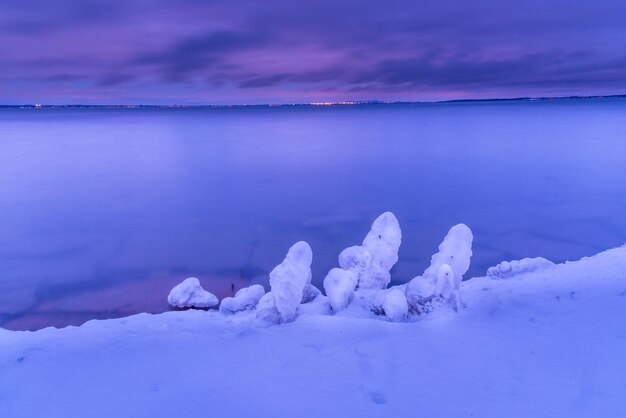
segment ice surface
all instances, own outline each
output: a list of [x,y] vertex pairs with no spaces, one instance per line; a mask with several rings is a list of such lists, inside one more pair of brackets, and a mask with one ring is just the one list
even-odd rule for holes
[[304,287],[310,282],[311,274],[312,251],[309,245],[303,241],[299,241],[290,248],[284,261],[270,272],[270,285],[274,300],[275,305],[280,315],[280,322],[291,322],[296,318],[298,305],[302,302]]
[[519,274],[545,269],[556,265],[552,262],[542,257],[537,257],[535,258],[525,258],[521,260],[504,261],[494,267],[490,267],[487,271],[487,276],[494,278],[507,278]]
[[254,309],[257,305],[265,292],[264,288],[260,285],[256,284],[238,290],[234,297],[227,297],[222,300],[219,307],[219,311],[226,313],[236,313],[242,311]]
[[210,308],[217,307],[219,302],[216,296],[202,288],[198,279],[194,277],[186,279],[181,283],[173,288],[168,295],[168,303],[173,306],[179,308]]

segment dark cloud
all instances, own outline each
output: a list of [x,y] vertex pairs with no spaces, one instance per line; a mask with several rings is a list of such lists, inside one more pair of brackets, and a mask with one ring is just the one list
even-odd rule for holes
[[[245,101],[247,97],[270,102],[287,95],[305,100],[323,95],[358,99],[364,97],[397,98],[430,99],[459,94],[465,96],[495,95],[502,96],[532,95],[555,91],[582,93],[623,93],[625,79],[623,42],[626,37],[626,2],[610,0],[595,2],[565,0],[491,1],[460,2],[451,0],[373,0],[315,1],[269,0],[262,2],[250,0],[135,0],[131,2],[92,0],[32,0],[25,2],[6,2],[0,5],[0,82],[15,93],[10,97],[0,92],[0,103],[21,97],[32,102],[34,86],[72,84],[71,94],[120,100],[111,94],[127,91],[127,97],[162,97],[163,102],[182,99],[210,101]],[[80,101],[79,95],[66,100]]]

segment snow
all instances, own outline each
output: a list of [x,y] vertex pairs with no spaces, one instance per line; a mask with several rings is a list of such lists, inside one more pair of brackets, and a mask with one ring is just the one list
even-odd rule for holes
[[[349,308],[335,315],[320,314],[311,307],[323,308],[324,295],[300,307],[298,320],[281,326],[259,327],[254,310],[227,316],[217,311],[187,310],[154,315],[142,314],[117,320],[91,321],[82,326],[26,332],[0,331],[0,416],[25,418],[48,417],[157,417],[218,415],[232,417],[267,416],[275,417],[364,416],[378,418],[393,416],[558,417],[623,416],[623,395],[626,391],[626,335],[622,318],[626,318],[626,247],[619,247],[579,261],[556,265],[552,268],[518,274],[504,281],[479,276],[463,282],[460,287],[466,307],[455,312],[445,306],[426,315],[410,316],[406,322],[389,322],[375,315],[357,316]],[[277,315],[271,292],[262,297],[259,307],[267,301]]]
[[408,306],[406,297],[404,292],[396,288],[390,288],[385,294],[384,301],[382,305],[383,310],[386,317],[393,321],[401,321],[406,319],[408,315]]
[[398,260],[398,252],[401,242],[401,232],[398,220],[392,212],[384,212],[373,223],[370,231],[365,238],[361,246],[355,246],[347,248],[339,255],[339,264],[343,269],[353,271],[357,279],[357,287],[367,289],[385,289],[391,280],[390,271],[393,266]]
[[194,277],[186,279],[181,283],[173,288],[168,295],[168,303],[174,307],[179,308],[213,308],[218,306],[219,302],[216,296],[202,288],[198,279]]
[[431,302],[433,298],[442,297],[444,302],[451,301],[458,307],[461,303],[459,289],[464,275],[469,268],[472,250],[473,235],[469,227],[463,224],[457,224],[451,228],[439,246],[439,251],[432,256],[430,265],[421,276],[417,276],[406,285],[405,291],[410,310],[415,313],[423,313],[432,310]]
[[238,290],[234,297],[227,297],[222,300],[219,307],[220,312],[232,314],[247,310],[251,310],[255,308],[265,293],[264,288],[260,285],[256,284]]
[[[489,269],[487,276],[461,281],[471,262],[473,234],[463,223],[451,228],[424,273],[408,283],[388,288],[391,269],[397,260],[401,236],[397,218],[388,211],[377,218],[362,245],[348,248],[339,255],[339,268],[332,269],[323,281],[326,296],[311,284],[312,249],[305,241],[296,242],[269,275],[270,293],[254,284],[221,301],[220,310],[186,310],[154,315],[142,314],[117,320],[91,321],[82,326],[26,332],[0,331],[0,417],[40,417],[44,406],[46,417],[136,417],[205,416],[207,410],[216,415],[233,417],[406,416],[615,416],[621,413],[626,384],[626,338],[622,318],[626,317],[626,246],[558,266],[542,258],[505,262]],[[174,307],[216,308],[218,298],[201,288],[198,278],[188,278],[169,292],[168,300]]]
[[279,322],[291,322],[297,317],[297,310],[303,298],[303,292],[306,285],[310,283],[311,279],[311,273],[312,251],[309,245],[303,241],[299,241],[290,248],[284,261],[270,272],[270,286],[275,306],[279,314]]
[[535,271],[543,269],[549,268],[555,265],[553,262],[541,257],[537,257],[535,258],[525,258],[521,260],[504,261],[494,267],[490,267],[487,271],[487,276],[494,278],[507,278],[522,273]]
[[436,281],[440,267],[444,264],[448,264],[452,269],[455,281],[459,284],[462,280],[463,276],[469,268],[472,254],[472,247],[473,235],[469,227],[463,224],[459,224],[452,227],[447,234],[439,247],[439,252],[432,256],[430,267],[424,272],[423,277],[432,282]]
[[338,268],[332,268],[324,280],[324,289],[329,300],[333,311],[338,312],[346,308],[352,301],[354,297],[354,291],[356,283],[356,278],[354,272]]

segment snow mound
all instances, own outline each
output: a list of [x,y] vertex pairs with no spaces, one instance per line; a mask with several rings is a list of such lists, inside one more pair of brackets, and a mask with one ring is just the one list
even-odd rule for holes
[[521,260],[505,261],[493,267],[490,267],[487,271],[487,276],[493,278],[501,279],[504,278],[508,278],[519,274],[537,271],[552,267],[556,264],[542,257],[537,257],[535,258],[525,258]]
[[239,290],[238,290],[234,297],[227,297],[222,300],[219,308],[220,312],[231,314],[256,308],[257,305],[265,293],[264,288],[260,285],[256,284]]
[[178,308],[213,308],[217,306],[219,302],[216,296],[202,288],[198,279],[194,277],[186,279],[171,290],[168,296],[168,303],[172,306]]
[[293,245],[289,250],[284,261],[273,269],[270,274],[270,286],[276,308],[280,315],[279,322],[291,322],[296,318],[298,306],[302,302],[304,289],[311,279],[311,273],[312,251],[308,243],[301,241]]
[[408,315],[408,306],[407,299],[403,291],[397,288],[392,288],[385,292],[385,297],[382,306],[385,316],[387,316],[390,321],[402,321],[406,319]]
[[338,312],[346,308],[352,301],[354,297],[354,290],[356,283],[356,278],[354,272],[338,268],[332,268],[324,280],[324,288],[333,311]]

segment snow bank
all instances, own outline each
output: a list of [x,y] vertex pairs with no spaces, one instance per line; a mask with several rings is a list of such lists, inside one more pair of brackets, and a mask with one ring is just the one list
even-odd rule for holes
[[553,267],[555,264],[547,259],[540,257],[534,258],[525,258],[521,260],[504,261],[494,267],[490,267],[487,271],[487,276],[500,279],[504,278],[508,278],[518,274],[526,273]]
[[[349,315],[352,304],[343,315],[310,314],[301,309],[299,319],[286,327],[255,327],[253,311],[244,311],[234,316],[214,311],[187,310],[154,315],[143,314],[121,319],[87,322],[84,326],[26,332],[0,331],[0,417],[50,418],[169,417],[201,417],[210,414],[232,417],[372,417],[413,416],[458,417],[615,417],[623,415],[626,340],[622,318],[626,318],[626,246],[594,256],[503,280],[486,277],[463,281],[460,286],[466,308],[453,315],[447,310],[435,315],[409,317],[407,321],[396,323]],[[260,300],[259,309],[267,304],[278,318],[271,292]],[[387,309],[401,305],[398,293],[385,298]],[[322,306],[323,295],[300,307]],[[390,295],[393,289],[375,292]]]
[[213,308],[218,306],[219,302],[216,296],[202,288],[198,279],[194,277],[192,277],[185,280],[171,290],[168,296],[168,303],[172,306],[178,308]]

